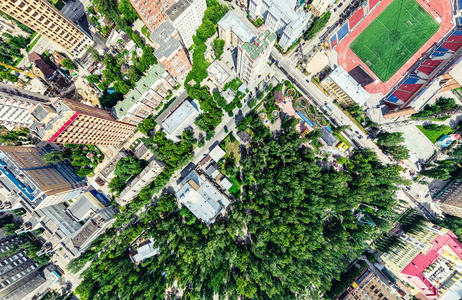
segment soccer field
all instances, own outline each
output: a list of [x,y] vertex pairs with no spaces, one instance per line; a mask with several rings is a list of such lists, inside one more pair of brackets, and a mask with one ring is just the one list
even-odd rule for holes
[[439,24],[414,0],[393,0],[377,18],[373,20],[365,30],[351,43],[350,48],[377,76],[383,83],[389,79],[415,54],[418,49],[422,47],[439,28]]

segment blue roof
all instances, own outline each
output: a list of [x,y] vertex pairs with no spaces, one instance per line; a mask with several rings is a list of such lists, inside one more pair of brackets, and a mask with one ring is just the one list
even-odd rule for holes
[[90,193],[101,202],[104,204],[107,204],[111,201],[107,199],[104,195],[100,193],[96,190],[91,190]]
[[439,48],[435,50],[437,51],[442,52],[446,52],[449,51],[448,49],[443,47],[439,47]]
[[393,102],[391,103],[396,103],[400,102],[400,99],[393,95],[389,95],[391,96],[387,98],[386,101]]
[[346,22],[338,31],[337,33],[338,37],[338,39],[339,41],[343,39],[348,33],[349,31],[348,22]]
[[337,38],[336,34],[335,34],[331,37],[330,42],[331,43],[333,43]]
[[297,113],[306,123],[312,127],[314,127],[314,124],[306,117],[301,113],[297,111]]
[[419,80],[419,79],[411,77],[410,77],[404,81],[403,84],[414,84],[418,82]]
[[10,181],[27,197],[30,201],[34,201],[35,200],[35,196],[32,194],[32,190],[30,187],[26,187],[18,180],[15,177],[11,172],[5,169],[1,168],[0,170],[0,174],[1,173],[5,174]]

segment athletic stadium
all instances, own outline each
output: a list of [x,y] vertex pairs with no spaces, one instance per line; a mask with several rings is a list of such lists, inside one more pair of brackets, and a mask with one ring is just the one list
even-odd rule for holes
[[462,0],[385,0],[360,0],[361,4],[350,13],[348,19],[342,21],[331,34],[327,37],[329,46],[338,53],[338,64],[351,74],[355,73],[361,74],[361,78],[355,78],[370,94],[379,93],[384,96],[383,100],[390,107],[390,111],[409,110],[412,114],[412,101],[422,94],[431,82],[454,66],[462,55],[462,29],[460,25],[462,18],[460,12],[462,5]]

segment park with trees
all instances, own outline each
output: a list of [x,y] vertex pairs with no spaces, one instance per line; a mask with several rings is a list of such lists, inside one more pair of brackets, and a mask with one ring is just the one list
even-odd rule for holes
[[388,132],[382,131],[377,136],[377,144],[384,153],[392,156],[396,160],[401,160],[408,159],[410,156],[409,151],[406,146],[402,144],[405,140],[401,132]]

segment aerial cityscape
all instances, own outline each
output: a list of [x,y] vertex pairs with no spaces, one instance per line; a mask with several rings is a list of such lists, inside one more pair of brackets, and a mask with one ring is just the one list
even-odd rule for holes
[[462,0],[0,0],[0,300],[211,299],[462,300]]

